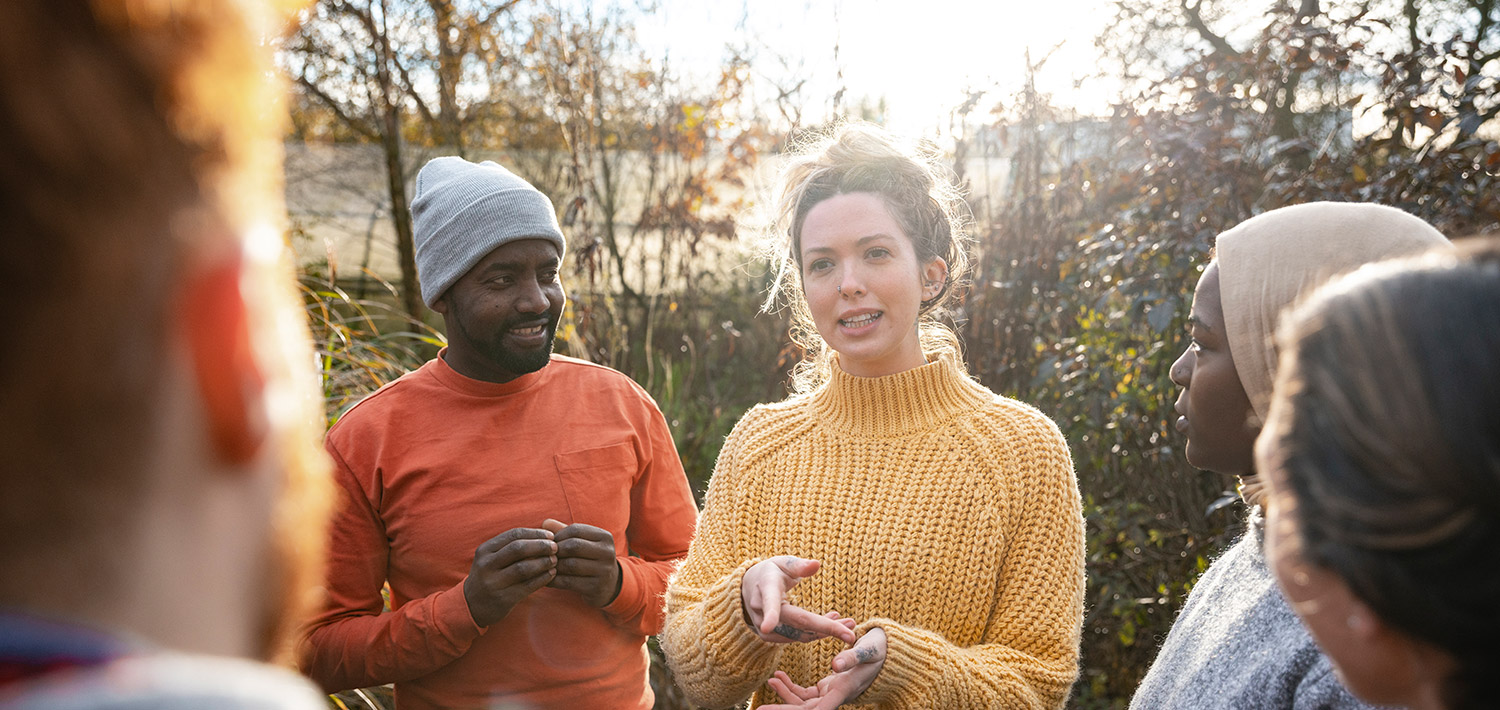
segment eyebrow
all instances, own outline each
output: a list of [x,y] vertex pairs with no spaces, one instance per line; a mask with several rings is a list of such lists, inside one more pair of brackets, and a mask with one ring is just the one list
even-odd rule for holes
[[[481,273],[486,274],[498,272],[513,272],[522,271],[528,268],[529,264],[520,262],[494,262],[485,267]],[[553,257],[537,265],[542,268],[556,268],[560,263],[559,258]]]
[[[881,239],[895,239],[892,235],[881,233],[877,233],[857,239],[856,246],[862,246],[869,242]],[[809,255],[817,253],[826,253],[834,251],[830,248],[826,247],[818,247],[803,251],[804,255]]]

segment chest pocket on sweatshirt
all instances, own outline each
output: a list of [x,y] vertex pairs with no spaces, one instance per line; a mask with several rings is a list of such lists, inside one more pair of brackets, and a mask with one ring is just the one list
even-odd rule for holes
[[557,454],[554,458],[572,519],[563,522],[588,524],[608,530],[614,535],[617,547],[623,549],[625,532],[629,522],[631,488],[638,469],[637,455],[630,442],[626,441],[604,446]]

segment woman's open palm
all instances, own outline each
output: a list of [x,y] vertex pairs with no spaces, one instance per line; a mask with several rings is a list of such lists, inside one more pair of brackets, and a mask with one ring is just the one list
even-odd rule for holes
[[811,642],[827,637],[835,637],[851,645],[855,642],[854,619],[842,618],[835,610],[820,615],[787,602],[788,591],[802,580],[815,575],[820,568],[820,561],[784,555],[761,561],[746,571],[741,579],[742,603],[747,623],[764,640],[775,643]]
[[762,706],[762,710],[831,710],[856,698],[867,689],[881,671],[886,657],[887,639],[883,629],[873,628],[851,648],[837,655],[832,662],[833,672],[818,681],[813,687],[803,687],[793,682],[787,674],[777,670],[768,683],[781,697],[784,703]]

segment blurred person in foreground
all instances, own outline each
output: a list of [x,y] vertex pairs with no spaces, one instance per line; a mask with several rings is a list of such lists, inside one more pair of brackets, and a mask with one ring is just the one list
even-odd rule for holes
[[1232,710],[1364,707],[1336,679],[1331,667],[1276,588],[1262,548],[1266,497],[1254,464],[1254,443],[1268,408],[1277,354],[1270,339],[1285,307],[1330,278],[1370,262],[1446,246],[1448,240],[1422,220],[1393,208],[1378,205],[1318,202],[1281,208],[1252,218],[1218,236],[1214,255],[1195,289],[1190,320],[1192,343],[1171,368],[1171,379],[1182,388],[1176,403],[1177,429],[1186,435],[1186,460],[1197,468],[1240,479],[1239,493],[1251,509],[1245,534],[1206,570],[1195,586],[1130,704],[1135,709]]
[[752,706],[784,708],[1062,708],[1077,673],[1084,584],[1084,532],[1079,493],[1067,444],[1051,419],[1029,405],[993,393],[966,373],[956,335],[936,318],[968,275],[969,245],[956,188],[928,145],[906,141],[872,126],[851,122],[806,146],[783,173],[772,259],[778,270],[777,291],[794,310],[794,336],[810,354],[789,399],[752,408],[737,423],[720,452],[691,551],[669,587],[662,648],[688,698],[708,707],[728,707],[752,696]]
[[279,86],[269,80],[263,8],[231,1],[173,3],[127,0],[8,0],[0,6],[0,282],[5,285],[7,314],[0,369],[0,707],[320,708],[324,700],[304,678],[260,662],[284,651],[316,576],[326,510],[326,459],[316,446],[321,423],[312,355],[281,236]]
[[[431,160],[418,174],[412,209],[422,299],[443,316],[449,344],[432,361],[375,392],[348,411],[326,436],[342,498],[331,530],[328,605],[312,622],[300,657],[304,670],[330,690],[394,682],[398,708],[651,708],[646,637],[660,630],[665,579],[688,550],[697,512],[667,424],[650,396],[629,378],[612,369],[550,352],[566,299],[559,276],[566,245],[549,198],[493,161],[475,164],[453,156]],[[383,612],[382,588],[389,583],[391,612]]]
[[1460,710],[1495,707],[1493,684],[1500,657],[1494,645],[1500,630],[1500,434],[1500,240],[1490,239],[1447,253],[1368,267],[1326,288],[1287,317],[1279,333],[1282,359],[1269,419],[1256,447],[1259,469],[1268,479],[1271,505],[1267,529],[1267,553],[1282,589],[1350,689],[1369,702],[1404,705],[1419,710]]

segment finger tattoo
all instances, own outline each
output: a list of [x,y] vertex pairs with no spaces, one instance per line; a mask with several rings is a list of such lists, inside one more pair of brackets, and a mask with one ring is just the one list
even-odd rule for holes
[[810,635],[810,632],[799,629],[788,624],[782,623],[773,628],[773,632],[784,637],[795,641],[800,640],[806,635]]
[[872,647],[867,646],[854,648],[858,663],[863,664],[870,663],[877,659],[877,650]]

